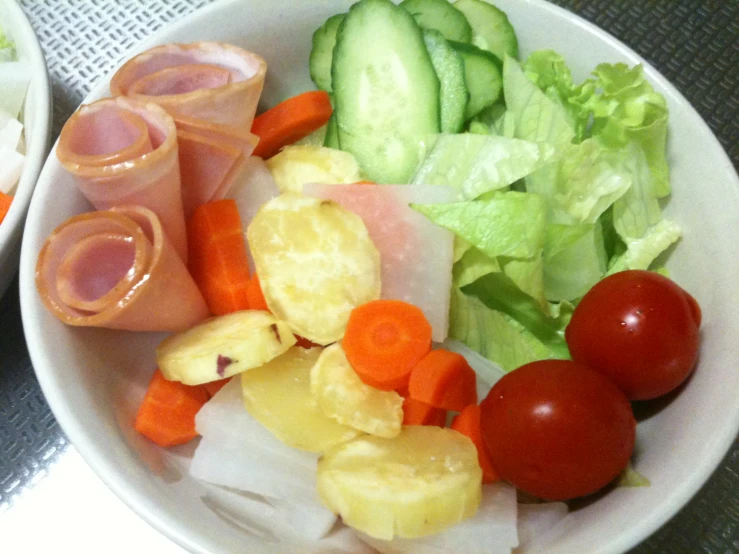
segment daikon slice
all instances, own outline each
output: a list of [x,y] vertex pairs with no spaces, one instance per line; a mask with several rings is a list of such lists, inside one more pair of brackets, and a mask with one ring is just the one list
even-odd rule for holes
[[0,146],[5,146],[13,150],[18,150],[23,129],[23,124],[16,119],[1,111],[0,112]]
[[338,185],[308,184],[303,187],[303,194],[325,199],[333,200],[362,218],[376,247],[380,253],[381,263],[382,298],[406,301],[420,308],[432,325],[434,342],[442,342],[447,335],[452,272],[454,236],[451,232],[435,224],[409,207],[410,203],[425,204],[450,203],[458,200],[457,191],[449,187],[421,185]]
[[13,148],[0,144],[0,192],[7,194],[11,192],[19,181],[21,175],[25,157]]
[[23,104],[31,77],[31,72],[29,64],[25,62],[16,61],[14,62],[6,62],[0,63],[0,90],[2,90],[2,94],[0,94],[0,111],[4,112],[15,118],[19,115]]
[[[280,192],[271,173],[262,159],[252,155],[245,163],[244,169],[240,177],[227,194],[226,198],[234,199],[238,208],[243,228],[245,232],[259,209],[269,201],[278,196]],[[256,270],[250,250],[248,251],[248,259],[251,272]]]
[[196,417],[196,430],[204,437],[215,439],[223,443],[243,444],[253,449],[256,455],[301,474],[315,477],[317,466],[318,454],[302,451],[288,446],[278,439],[260,423],[249,414],[244,405],[240,380],[237,376],[226,385],[208,402],[201,408]]
[[538,537],[540,538],[566,516],[568,512],[568,508],[566,504],[562,502],[551,502],[540,504],[518,504],[518,529],[520,544],[521,547],[525,547],[534,539]]
[[359,538],[383,554],[444,554],[453,553],[476,554],[509,554],[518,544],[516,492],[513,486],[503,483],[495,483],[483,486],[482,501],[476,515],[453,526],[443,532],[418,539],[394,539],[390,541],[377,540],[362,533],[358,533]]

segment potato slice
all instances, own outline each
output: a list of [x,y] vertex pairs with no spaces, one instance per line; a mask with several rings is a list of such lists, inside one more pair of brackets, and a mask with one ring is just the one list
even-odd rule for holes
[[317,475],[317,486],[319,495],[328,508],[340,515],[346,524],[375,538],[389,540],[395,537],[416,538],[438,532],[476,514],[480,504],[482,492],[482,475],[475,446],[470,439],[453,430],[430,426],[404,426],[399,436],[391,439],[367,435],[336,447],[325,453],[319,461]]
[[157,364],[167,380],[180,381],[189,385],[197,385],[229,377],[247,370],[257,367],[287,351],[297,341],[288,325],[267,312],[261,311],[240,311],[209,319],[190,329],[170,336],[157,347],[156,354]]
[[338,150],[325,147],[306,145],[286,146],[281,152],[269,159],[266,163],[281,193],[292,192],[300,193],[304,184],[309,183],[343,184],[354,183],[361,180],[358,163],[352,154]]
[[351,366],[340,344],[334,344],[324,350],[311,370],[311,390],[323,413],[341,423],[370,434],[391,438],[400,434],[403,418],[403,399],[396,391],[382,391],[363,383]]
[[359,431],[339,423],[325,415],[319,408],[310,390],[310,370],[317,360],[321,352],[322,348],[303,349],[299,347],[293,347],[285,353],[260,367],[242,374],[241,382],[244,404],[249,413],[283,442],[292,447],[313,452],[321,452],[331,447],[352,439],[359,435]]
[[247,237],[267,304],[276,317],[287,322],[293,331],[317,344],[326,345],[340,340],[343,336],[350,312],[357,306],[380,297],[380,257],[361,219],[334,202],[288,193],[272,200],[261,208],[247,230]]

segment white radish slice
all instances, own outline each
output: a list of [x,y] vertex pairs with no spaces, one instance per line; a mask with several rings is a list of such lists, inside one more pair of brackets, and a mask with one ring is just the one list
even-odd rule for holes
[[449,187],[422,185],[341,185],[308,184],[303,187],[303,194],[324,199],[333,200],[362,218],[373,242],[380,253],[381,263],[382,298],[406,301],[420,308],[424,313],[432,326],[434,341],[441,342],[447,337],[453,256],[454,235],[449,231],[435,224],[411,208],[410,203],[425,204],[448,203],[458,200],[457,191]]
[[[320,506],[308,506],[288,502],[280,503],[225,488],[215,487],[209,489],[205,497],[207,505],[221,517],[229,519],[236,525],[257,533],[266,534],[265,539],[275,538],[280,540],[280,552],[317,553],[334,552],[371,553],[347,528],[335,525],[335,516]],[[314,508],[323,509],[326,513],[322,513]],[[294,544],[299,541],[307,541],[302,544]]]
[[[245,232],[259,209],[270,200],[280,195],[280,191],[264,161],[260,157],[252,156],[246,162],[240,178],[233,185],[227,194],[226,198],[234,199],[238,208],[243,228]],[[255,266],[250,252],[248,252],[249,269],[254,272]]]
[[0,145],[17,151],[19,146],[23,128],[23,124],[16,119],[11,117],[0,111]]
[[2,94],[0,94],[0,111],[4,112],[13,117],[17,117],[21,110],[31,76],[30,68],[28,63],[15,61],[17,62],[6,62],[0,63],[0,90],[2,90]]
[[242,401],[240,378],[233,379],[205,404],[196,417],[196,427],[202,438],[193,458],[190,470],[192,476],[213,483],[276,498],[299,499],[310,503],[316,499],[315,485],[318,455],[299,451],[284,444],[247,413]]
[[384,541],[373,538],[358,532],[359,537],[383,554],[446,554],[450,553],[479,554],[509,554],[518,544],[516,492],[514,487],[505,483],[495,483],[484,486],[481,505],[476,515],[440,533],[417,539],[394,539],[390,541]]
[[12,148],[0,144],[0,191],[7,194],[11,192],[19,181],[21,174],[25,157]]
[[540,538],[566,516],[568,512],[568,508],[566,504],[561,502],[552,502],[540,504],[518,504],[518,529],[520,545],[522,548],[528,546],[530,542],[536,538]]
[[460,341],[448,338],[441,346],[446,349],[457,353],[465,357],[465,358],[477,375],[477,386],[478,400],[481,401],[486,398],[493,385],[507,373],[502,368],[470,348]]

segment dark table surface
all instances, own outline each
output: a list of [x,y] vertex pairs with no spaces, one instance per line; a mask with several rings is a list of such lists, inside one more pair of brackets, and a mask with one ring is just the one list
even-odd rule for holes
[[[610,32],[650,62],[679,89],[705,119],[730,156],[735,168],[739,166],[739,94],[739,0],[556,0],[559,4]],[[19,534],[25,520],[28,529],[41,528],[30,525],[34,512],[26,510],[20,518],[20,506],[55,475],[68,474],[63,462],[74,459],[78,479],[83,482],[91,471],[84,466],[49,409],[34,374],[23,337],[16,279],[0,302],[0,545],[6,532]],[[62,125],[92,86],[134,44],[167,23],[208,2],[201,0],[106,1],[102,0],[26,0],[21,3],[38,34],[47,57],[54,98],[54,141]],[[666,525],[635,550],[633,554],[662,553],[698,553],[721,554],[739,552],[739,440],[735,444],[701,491]],[[129,551],[135,543],[142,552],[153,551],[152,530],[133,537],[125,548]],[[76,552],[97,552],[93,541],[87,541]],[[122,518],[112,499],[102,509]],[[8,552],[36,552],[18,544]],[[75,535],[74,531],[55,544],[62,547]],[[134,515],[125,524],[135,528],[137,522]],[[79,532],[84,533],[85,524],[79,522]],[[67,494],[61,489],[55,495]]]

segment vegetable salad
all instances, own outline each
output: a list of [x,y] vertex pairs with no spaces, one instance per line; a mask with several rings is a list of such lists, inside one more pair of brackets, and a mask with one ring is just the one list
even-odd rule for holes
[[[156,369],[133,426],[159,446],[176,446],[200,437],[189,472],[199,480],[259,495],[299,538],[321,545],[338,539],[345,551],[507,553],[548,532],[567,514],[566,501],[614,486],[649,485],[630,465],[637,432],[630,400],[650,400],[678,388],[694,368],[699,347],[700,308],[691,295],[667,278],[662,254],[681,237],[678,225],[662,217],[660,204],[671,192],[666,160],[667,106],[638,67],[604,63],[578,84],[559,53],[542,49],[521,60],[515,30],[504,12],[482,0],[404,0],[359,0],[348,12],[332,16],[314,33],[308,65],[316,87],[255,115],[267,65],[258,55],[218,42],[160,46],[127,62],[112,79],[113,98],[81,109],[62,132],[58,154],[98,211],[72,218],[56,230],[40,254],[36,284],[49,309],[68,324],[173,332],[156,350]],[[87,181],[94,176],[153,187],[166,180],[169,201],[156,203],[151,195],[118,206],[96,194]],[[122,136],[91,154],[85,145],[98,128],[120,128]],[[104,251],[111,258],[105,266],[85,262]],[[331,530],[338,518],[354,532]],[[69,247],[68,236],[84,237],[79,246]]]

